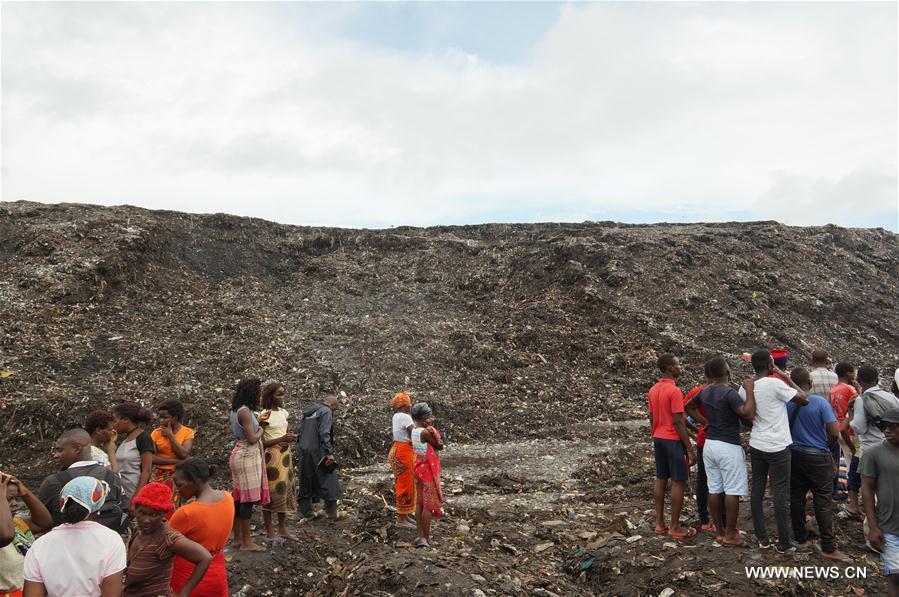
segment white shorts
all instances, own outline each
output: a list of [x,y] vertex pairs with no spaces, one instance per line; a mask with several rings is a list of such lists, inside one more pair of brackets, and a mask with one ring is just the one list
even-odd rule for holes
[[881,557],[884,567],[884,576],[886,576],[899,573],[899,536],[892,534],[884,533],[884,545],[881,553]]
[[703,460],[707,477],[708,493],[713,494],[724,494],[734,496],[745,496],[749,495],[748,477],[744,451],[741,446],[717,440],[711,440],[707,439],[703,449]]

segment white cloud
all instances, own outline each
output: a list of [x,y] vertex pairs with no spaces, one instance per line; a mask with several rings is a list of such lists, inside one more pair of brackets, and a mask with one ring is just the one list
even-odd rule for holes
[[376,48],[328,33],[348,4],[316,21],[309,6],[298,21],[272,5],[217,3],[5,4],[2,25],[3,75],[2,98],[3,199],[121,203],[197,211],[225,211],[289,222],[374,226],[474,221],[502,212],[509,219],[602,218],[604,213],[680,211],[693,219],[729,218],[732,213],[811,224],[827,221],[850,224],[843,206],[847,198],[868,197],[854,217],[896,228],[896,33],[894,9],[888,4],[806,3],[606,3],[566,6],[525,63],[509,65],[451,48],[421,55]]

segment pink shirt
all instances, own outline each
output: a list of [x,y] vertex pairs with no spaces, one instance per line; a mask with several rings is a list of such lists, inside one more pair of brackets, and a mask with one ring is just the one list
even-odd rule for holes
[[74,524],[64,524],[56,527],[48,533],[38,538],[26,554],[23,575],[25,580],[44,583],[48,597],[100,597],[101,591],[100,586],[105,578],[124,570],[127,564],[125,545],[118,534],[94,521],[84,521]]

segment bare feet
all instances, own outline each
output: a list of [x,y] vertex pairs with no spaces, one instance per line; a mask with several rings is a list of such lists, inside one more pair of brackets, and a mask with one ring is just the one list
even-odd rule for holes
[[821,555],[826,558],[835,560],[844,563],[849,563],[853,560],[847,555],[843,553],[838,550],[836,550],[832,552],[821,552]]
[[259,545],[254,543],[249,544],[241,545],[240,550],[242,552],[265,552],[266,550],[265,548]]

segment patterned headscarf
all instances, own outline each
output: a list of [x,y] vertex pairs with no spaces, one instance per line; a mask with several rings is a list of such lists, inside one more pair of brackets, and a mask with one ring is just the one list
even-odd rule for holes
[[407,392],[399,392],[392,397],[391,404],[394,408],[399,408],[411,406],[411,399]]
[[61,499],[60,506],[64,510],[67,503],[70,499],[82,506],[91,513],[98,512],[103,505],[110,489],[107,483],[89,476],[81,476],[73,479],[64,486],[61,492],[60,499]]

